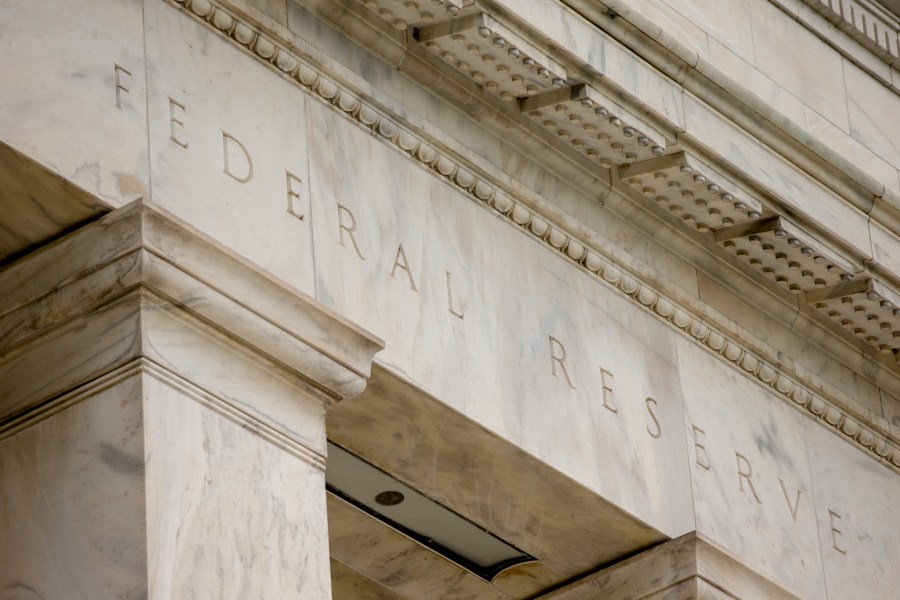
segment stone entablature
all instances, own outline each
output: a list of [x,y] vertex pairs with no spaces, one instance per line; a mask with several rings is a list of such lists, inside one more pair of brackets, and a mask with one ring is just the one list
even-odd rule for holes
[[821,13],[832,22],[874,51],[890,64],[894,66],[900,65],[900,22],[896,16],[886,11],[871,0],[804,0],[805,3]]
[[[267,39],[262,31],[255,31],[253,23],[244,24],[227,10],[208,1],[184,0],[192,13],[249,49],[333,106],[352,117],[357,124],[374,131],[400,151],[429,168],[573,261],[599,276],[617,289],[696,339],[764,384],[890,464],[900,468],[900,444],[890,430],[871,417],[848,408],[854,403],[842,399],[842,393],[819,382],[804,384],[805,376],[787,366],[777,350],[753,340],[753,336],[701,304],[670,295],[656,286],[644,284],[632,265],[611,259],[604,250],[583,237],[575,235],[537,200],[524,201],[478,173],[478,165],[463,162],[442,148],[440,142],[402,124],[402,118],[378,108],[321,71],[302,56],[294,53],[274,35]],[[813,277],[808,289],[817,289],[816,303],[825,311],[834,311],[824,299],[833,297],[835,288],[840,297],[852,298],[855,288],[842,297],[839,283],[861,268],[819,251],[802,252],[808,245],[792,242],[804,234],[785,234],[793,226],[785,221],[768,228],[774,242],[783,239],[786,249],[796,250],[798,261],[809,260],[809,269],[819,271],[822,256],[830,257],[820,277]],[[778,283],[783,279],[795,291],[804,279],[807,267],[794,267],[793,261],[784,260],[784,277],[773,269],[781,267],[773,249],[771,264],[764,267]],[[862,314],[852,311],[839,315],[847,327],[859,327],[862,335],[875,335],[876,340],[894,340],[888,331],[886,339],[879,328],[871,334],[866,316],[871,310]],[[762,246],[764,242],[752,240],[761,233],[758,228],[722,237],[721,243],[740,255],[742,251],[732,240],[740,238]],[[695,183],[697,174],[689,167],[676,169],[677,174]],[[872,310],[889,310],[879,305],[883,296],[878,296]],[[866,288],[862,300],[869,301],[868,295],[878,292]],[[841,265],[835,275],[834,264]],[[887,291],[888,298],[897,298]]]
[[[658,157],[664,150],[638,129],[628,126],[609,132],[602,129],[608,122],[621,124],[623,120],[609,113],[604,101],[593,101],[583,93],[572,92],[551,102],[538,100],[549,93],[528,92],[523,88],[517,94],[523,97],[519,109],[541,124],[551,135],[563,139],[602,167],[619,166],[619,176],[635,185],[642,195],[666,207],[702,232],[735,224],[734,215],[722,213],[723,207],[744,207],[748,202],[752,208],[737,213],[745,218],[760,218],[760,201],[746,193],[740,194],[749,200],[733,200],[734,195],[717,185],[713,176],[708,184],[702,170],[695,172],[686,164],[681,164],[674,177],[649,165],[643,169],[632,163],[642,163],[646,158],[628,147],[629,138],[640,140],[648,151],[653,147]],[[823,234],[814,234],[810,242],[800,242],[805,235],[791,235],[788,240],[799,249],[793,260],[771,248],[774,261],[766,265],[753,258],[750,262],[787,289],[796,292],[826,287],[826,278],[814,275],[817,265],[824,266],[845,281],[864,270],[863,263],[878,253],[859,237],[856,242],[836,224],[825,227],[825,235],[836,239],[831,243],[815,239]],[[410,44],[434,45],[433,50],[450,69],[462,73],[464,77],[480,76],[484,87],[494,82],[485,80],[479,69],[488,70],[483,66],[494,61],[494,54],[470,41],[493,37],[500,54],[521,53],[527,62],[529,54],[540,53],[531,42],[519,43],[522,49],[507,44],[506,40],[485,27],[466,26],[452,36],[454,42],[446,47],[438,46],[429,33],[414,32]],[[859,319],[843,317],[840,323],[883,352],[892,352],[900,340],[900,311],[894,314],[893,294],[889,293],[878,297],[878,311],[862,311]],[[795,206],[804,203],[797,197],[802,193],[795,189],[770,190],[754,192],[758,196],[773,194],[782,205]],[[697,138],[699,132],[676,122],[661,126],[667,139],[676,140],[678,130]],[[855,252],[835,261],[833,251],[823,253],[813,248],[836,244],[840,247],[848,242]],[[629,177],[629,169],[651,174],[660,181],[655,187]],[[838,207],[802,207],[814,221]],[[539,109],[548,104],[568,121],[568,126],[560,126],[559,119],[551,119]],[[455,30],[452,20],[442,25],[428,25],[424,32],[440,28],[448,39]],[[606,154],[591,147],[595,137],[609,144],[613,154]],[[783,208],[768,202],[768,216],[782,212]],[[680,198],[675,202],[662,191],[676,189]],[[570,108],[574,96],[588,114]],[[373,2],[368,5],[384,12],[390,4],[386,0],[383,6]],[[513,98],[516,90],[512,88],[503,92],[507,100]],[[855,264],[851,272],[834,263]],[[699,195],[690,187],[703,182]],[[724,244],[726,251],[735,248],[734,244]],[[891,260],[882,267],[892,271]],[[577,71],[577,67],[569,62],[569,70]],[[732,164],[732,168],[743,169],[744,165]],[[466,31],[473,37],[467,42]],[[882,187],[882,194],[891,195]],[[467,50],[467,44],[476,51]]]
[[[888,112],[897,99],[898,71],[876,54],[835,27],[817,12],[799,0],[737,0],[730,2],[655,0],[625,3],[615,0],[604,3],[568,0],[564,3],[611,35],[736,122],[801,165],[806,159],[796,156],[776,138],[786,134],[795,138],[821,159],[832,163],[878,195],[881,184],[894,194],[900,193],[900,158],[891,140],[898,135],[891,119],[883,119],[874,128],[869,120]],[[756,116],[755,122],[729,110],[728,104],[745,104]],[[529,12],[528,5],[504,2],[513,12]],[[776,127],[762,135],[758,121],[769,121]],[[704,96],[723,93],[728,99],[720,103]],[[707,79],[721,90],[694,84]],[[818,64],[820,69],[802,69],[799,64]],[[641,44],[628,41],[634,36],[649,43]],[[697,82],[690,71],[697,71],[700,77]],[[782,60],[785,55],[793,56],[791,61]],[[804,167],[814,174],[817,168]],[[609,19],[613,13],[622,19]]]
[[[205,0],[189,2],[191,12],[254,54],[366,128],[377,132],[397,149],[452,182],[589,271],[597,274],[666,319],[675,319],[674,325],[696,336],[768,386],[774,387],[888,462],[897,464],[896,437],[882,416],[847,398],[847,392],[822,382],[777,349],[765,344],[702,302],[666,288],[650,270],[643,270],[630,258],[598,243],[589,231],[535,195],[496,176],[497,170],[471,154],[464,159],[448,140],[423,132],[423,124],[396,110],[385,110],[384,99],[361,94],[357,84],[344,84],[332,74],[324,73],[295,49],[291,32],[270,22],[265,28],[258,22],[234,18],[240,11],[232,12]],[[797,287],[808,278],[817,291],[816,308],[857,330],[862,338],[873,337],[875,345],[886,345],[880,319],[873,333],[868,316],[895,302],[890,290],[874,278],[856,277],[864,284],[844,287],[815,276],[818,257],[834,255],[826,243],[826,253],[817,250],[819,238],[814,233],[805,246],[803,232],[793,233],[784,225],[770,231],[776,240],[781,231],[790,250],[792,240],[797,240],[798,260],[788,259],[785,251],[784,274],[773,243],[773,262],[760,267],[776,281]],[[733,183],[717,173],[711,177],[707,167],[687,155],[674,174],[695,186],[701,177],[707,192],[723,199]],[[137,68],[115,63],[113,89],[117,109],[132,100]],[[168,115],[171,142],[184,148],[188,109],[179,100],[169,97]],[[302,220],[302,209],[292,206],[302,203],[301,171],[287,171],[288,212]],[[830,305],[834,297],[821,290],[817,278],[853,306],[857,295],[864,310],[841,312]],[[244,151],[238,138],[224,131],[221,142],[227,157],[237,160]],[[225,173],[238,183],[252,176],[240,166],[225,167]],[[866,259],[837,262],[841,269],[856,271]],[[639,128],[629,133],[627,122],[619,129],[623,140],[638,138]],[[681,216],[681,221],[703,231],[698,220]],[[754,196],[746,214],[750,218],[758,200]],[[783,372],[781,379],[773,378],[772,369]],[[622,188],[615,186],[613,195],[622,194]],[[811,261],[808,269],[802,264],[804,258]],[[889,251],[882,264],[893,258]],[[806,270],[814,275],[810,278],[803,276]],[[888,328],[886,340],[893,339]],[[735,243],[735,253],[742,251]]]

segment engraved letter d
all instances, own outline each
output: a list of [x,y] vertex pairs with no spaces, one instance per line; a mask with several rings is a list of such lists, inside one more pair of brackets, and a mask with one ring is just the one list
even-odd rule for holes
[[[247,183],[252,179],[253,173],[253,164],[250,156],[247,150],[239,140],[222,130],[223,140],[223,155],[224,159],[223,172],[237,181],[241,183]],[[244,158],[246,174],[242,177],[236,174],[232,170],[230,160],[230,149],[235,147],[239,149]]]

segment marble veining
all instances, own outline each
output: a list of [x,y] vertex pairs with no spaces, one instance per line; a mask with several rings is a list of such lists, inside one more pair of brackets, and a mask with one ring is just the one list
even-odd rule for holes
[[629,269],[610,261],[601,250],[586,243],[557,226],[534,206],[521,202],[443,152],[438,144],[405,127],[298,56],[265,36],[224,9],[206,0],[195,4],[190,0],[178,1],[187,7],[191,12],[284,73],[290,74],[295,81],[326,102],[352,117],[358,124],[370,130],[480,201],[613,285],[680,329],[685,331],[778,392],[885,460],[886,464],[900,467],[900,449],[877,423],[860,423],[858,418],[845,413],[839,407],[839,402],[814,392],[797,378],[777,368],[765,354],[746,347],[746,335],[739,341],[722,330],[717,330],[707,311],[697,312],[671,300],[628,273]]

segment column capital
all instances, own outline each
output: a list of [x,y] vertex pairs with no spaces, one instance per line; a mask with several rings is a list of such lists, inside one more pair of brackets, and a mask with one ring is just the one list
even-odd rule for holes
[[[152,313],[166,310],[212,330],[252,354],[272,362],[307,384],[327,404],[357,395],[364,389],[375,353],[383,347],[382,341],[311,297],[258,268],[164,210],[144,200],[137,200],[0,270],[0,289],[8,290],[0,299],[0,373],[15,374],[24,384],[0,393],[0,418],[25,411],[28,405],[65,391],[69,387],[140,357],[156,358],[144,324]],[[53,373],[53,355],[45,352],[42,361],[28,360],[29,348],[45,345],[56,350],[75,334],[72,324],[126,303],[137,324],[129,342],[107,357],[99,357],[74,380],[69,365],[67,373]],[[38,387],[29,384],[28,370],[36,375],[40,369],[44,384]],[[112,327],[104,327],[94,335],[107,335]]]

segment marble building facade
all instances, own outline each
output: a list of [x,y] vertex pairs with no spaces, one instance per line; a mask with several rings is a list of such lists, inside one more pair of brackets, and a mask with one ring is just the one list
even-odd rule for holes
[[0,599],[204,598],[403,599],[900,599],[900,4],[891,0],[8,0],[0,5],[0,464]]

